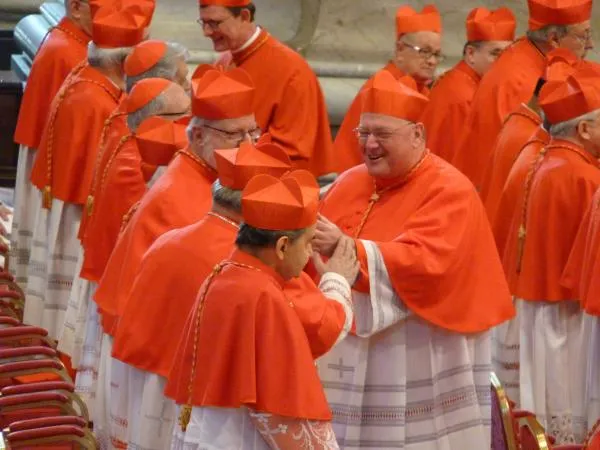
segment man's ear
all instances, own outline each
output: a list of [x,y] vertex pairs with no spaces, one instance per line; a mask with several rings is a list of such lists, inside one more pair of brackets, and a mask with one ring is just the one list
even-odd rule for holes
[[289,245],[289,239],[287,236],[283,236],[279,238],[275,244],[275,249],[278,259],[283,260],[284,258]]
[[591,135],[589,132],[590,122],[586,121],[583,121],[579,122],[576,128],[577,129],[577,133],[582,140],[589,140],[591,139]]

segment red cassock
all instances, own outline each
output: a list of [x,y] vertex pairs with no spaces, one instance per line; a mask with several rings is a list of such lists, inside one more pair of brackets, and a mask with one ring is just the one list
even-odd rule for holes
[[199,220],[207,213],[212,204],[211,187],[216,178],[216,173],[188,149],[178,153],[165,172],[143,198],[117,242],[108,262],[94,297],[103,318],[104,331],[109,334],[113,333],[114,320],[123,306],[138,272],[143,255],[159,236],[172,229],[186,226]]
[[333,152],[327,108],[318,80],[311,68],[301,56],[277,40],[264,30],[261,30],[259,36],[248,48],[233,54],[233,62],[249,74],[256,88],[255,99],[255,111],[256,121],[263,131],[271,134],[273,142],[284,147],[295,168],[307,169],[317,176],[337,171],[341,168],[338,159]]
[[[379,200],[374,203],[360,234],[356,235],[374,194],[374,181],[362,164],[341,175],[322,202],[321,213],[338,225],[348,235],[375,242],[381,252],[394,289],[409,309],[424,320],[438,327],[460,333],[476,333],[486,330],[513,317],[515,313],[484,209],[478,196],[470,182],[451,165],[435,155],[429,154],[406,178],[375,182]],[[368,274],[364,248],[359,241],[357,247],[361,266],[360,280],[353,288],[368,292]],[[474,277],[473,268],[480,268]]]
[[[315,366],[308,341],[294,307],[283,291],[284,281],[275,271],[247,253],[236,250],[229,259],[234,263],[224,267],[210,283],[199,320],[199,300],[195,303],[189,316],[174,358],[174,364],[164,393],[179,404],[190,404],[196,407],[240,408],[245,405],[255,410],[288,417],[327,421],[332,417]],[[193,361],[197,370],[192,373]]]
[[37,52],[27,81],[27,85],[22,99],[14,139],[18,143],[31,148],[38,148],[45,124],[50,113],[50,108],[53,100],[64,80],[74,68],[87,57],[87,45],[90,39],[79,27],[68,18],[64,18],[48,34]]
[[564,270],[582,219],[591,202],[592,196],[600,185],[600,166],[595,158],[580,147],[568,141],[554,138],[546,148],[544,157],[535,174],[527,200],[525,227],[526,231],[521,272],[517,285],[515,296],[528,300],[542,300],[548,302],[571,300],[575,298],[573,290],[560,285],[560,279]]
[[[344,170],[363,163],[363,159],[354,130],[359,125],[362,106],[361,93],[374,77],[373,77],[365,83],[351,104],[337,133],[334,143],[334,152]],[[386,71],[392,74],[397,80],[407,75],[399,69],[391,60],[381,71]],[[419,92],[428,96],[429,90],[424,86],[419,86]]]
[[146,183],[141,167],[141,158],[133,135],[127,134],[116,141],[109,140],[105,150],[107,158],[104,165],[99,166],[97,186],[94,190],[93,213],[89,216],[82,244],[84,249],[84,260],[81,273],[82,278],[92,281],[97,282],[101,279],[113,249],[115,248],[125,215],[142,197],[147,192]]
[[[64,85],[52,104],[53,112],[44,131],[33,168],[31,178],[33,184],[41,191],[50,188],[52,196],[64,202],[82,205],[86,203],[101,134],[105,121],[116,108],[122,92],[114,83],[93,67],[87,65],[78,74],[71,78],[70,82]],[[88,105],[94,105],[93,109]]]
[[536,162],[547,142],[540,140],[534,140],[524,146],[518,155],[510,171],[500,197],[498,209],[494,219],[491,223],[496,243],[503,265],[511,293],[514,294],[519,273],[522,255],[522,246],[519,232],[524,220],[524,201],[530,186]]
[[432,152],[451,163],[458,147],[462,141],[464,135],[467,130],[467,122],[471,109],[472,101],[481,78],[476,72],[463,61],[442,75],[433,87],[429,96],[430,100],[422,119],[426,129],[427,145]]
[[541,120],[539,115],[522,103],[516,111],[508,116],[497,138],[491,157],[488,162],[481,190],[481,196],[491,224],[493,222],[507,177],[522,148],[532,139],[537,139],[549,142],[549,135],[541,126]]
[[498,135],[505,119],[509,114],[517,109],[521,103],[528,103],[533,95],[537,82],[545,74],[546,62],[545,56],[530,42],[526,38],[522,38],[506,49],[482,79],[472,104],[472,112],[468,124],[470,130],[459,149],[453,163],[460,170],[480,189],[483,183],[486,165],[490,159]]
[[[209,213],[200,222],[166,233],[155,242],[144,257],[137,277],[119,320],[113,344],[113,356],[120,360],[137,368],[167,377],[175,355],[174,342],[178,342],[200,288],[215,266],[231,254],[238,228],[236,224],[214,213]],[[342,306],[334,301],[327,301],[308,275],[302,274],[300,278],[287,281],[283,287],[288,299],[293,302],[309,341],[313,357],[317,358],[330,349],[337,340],[344,324],[345,315]]]
[[581,307],[590,315],[600,316],[600,188],[595,194],[589,207],[582,221],[561,280],[562,285],[574,291],[581,303]]
[[96,191],[99,187],[101,176],[111,154],[110,147],[116,147],[122,138],[130,133],[126,121],[126,113],[123,107],[126,98],[126,94],[124,93],[118,106],[111,114],[104,124],[101,132],[96,159],[94,166],[90,188],[86,202],[86,210],[81,219],[78,235],[79,239],[83,241],[86,228],[92,216],[94,196]]

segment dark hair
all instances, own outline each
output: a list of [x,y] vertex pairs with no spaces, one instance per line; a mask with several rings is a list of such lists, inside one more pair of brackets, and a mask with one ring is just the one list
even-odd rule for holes
[[[255,18],[256,10],[256,6],[251,1],[249,4],[245,6],[235,7],[224,7],[228,10],[229,10],[234,17],[239,17],[241,14],[243,10],[248,10],[250,14],[250,21],[253,22]],[[204,8],[208,6],[206,5],[202,6],[200,8]]]
[[463,48],[463,58],[466,54],[467,47],[472,47],[476,49],[478,49],[482,46],[483,42],[484,41],[478,40],[480,41],[470,41],[466,42]]
[[282,237],[286,236],[293,243],[303,235],[306,229],[287,231],[275,231],[262,229],[253,227],[243,223],[240,226],[235,243],[239,247],[262,248],[274,247],[277,241]]

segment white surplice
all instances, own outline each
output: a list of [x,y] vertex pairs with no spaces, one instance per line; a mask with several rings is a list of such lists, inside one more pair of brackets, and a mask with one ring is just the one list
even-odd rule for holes
[[[92,301],[90,301],[85,324],[85,338],[78,358],[79,362],[75,382],[75,392],[87,403],[91,419],[94,423],[102,419],[96,419],[100,416],[97,403],[103,400],[97,398],[101,351],[103,339],[103,332],[96,304]],[[91,290],[95,291],[96,285],[94,282]]]
[[77,237],[81,216],[82,206],[63,202],[53,198],[50,210],[42,208],[42,193],[36,188],[34,196],[34,207],[37,211],[31,253],[28,270],[28,280],[26,292],[27,299],[25,305],[24,322],[47,329],[50,337],[57,340],[62,330],[76,267],[79,244]]
[[511,319],[499,325],[492,330],[492,353],[493,369],[510,400],[514,401],[517,406],[520,405],[520,362],[519,358],[520,354],[520,328],[519,317],[518,315]]
[[21,145],[19,150],[16,177],[14,199],[14,208],[13,219],[10,238],[11,260],[11,266],[10,271],[15,277],[15,281],[24,288],[27,284],[27,272],[30,256],[32,240],[35,224],[36,215],[35,202],[35,196],[34,192],[37,190],[30,181],[30,177],[35,157],[36,150],[26,146]]
[[370,285],[370,295],[354,292],[356,335],[350,335],[335,348],[319,360],[319,373],[333,413],[333,426],[340,448],[348,450],[362,448],[421,450],[454,450],[490,448],[491,416],[490,382],[491,362],[491,340],[489,332],[467,335],[450,332],[430,324],[412,314],[393,290],[381,253],[375,243],[362,240],[367,253]]
[[84,279],[79,276],[83,265],[84,255],[82,246],[79,244],[77,261],[76,265],[74,278],[70,293],[64,320],[62,328],[59,336],[57,349],[71,358],[71,363],[73,368],[77,369],[80,364],[80,360],[85,339],[85,329],[88,313],[88,308],[96,289],[97,284]]
[[555,302],[528,301],[518,300],[516,304],[521,325],[520,362],[521,408],[533,412],[549,434],[555,437],[557,444],[581,443],[587,434],[586,387],[589,348],[592,325],[590,317],[582,312],[578,303],[569,301]]

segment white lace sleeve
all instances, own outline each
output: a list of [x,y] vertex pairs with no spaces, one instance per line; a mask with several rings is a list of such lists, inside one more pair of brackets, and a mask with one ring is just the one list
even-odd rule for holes
[[289,418],[271,414],[249,411],[250,416],[256,428],[270,448],[274,450],[338,450],[339,448],[330,422],[318,421],[312,421],[304,419]]
[[354,313],[352,303],[352,297],[351,288],[345,277],[333,272],[326,272],[321,278],[318,286],[324,296],[341,304],[345,313],[345,320],[343,328],[339,336],[334,345],[338,343],[344,339],[350,330],[352,326],[354,318]]

